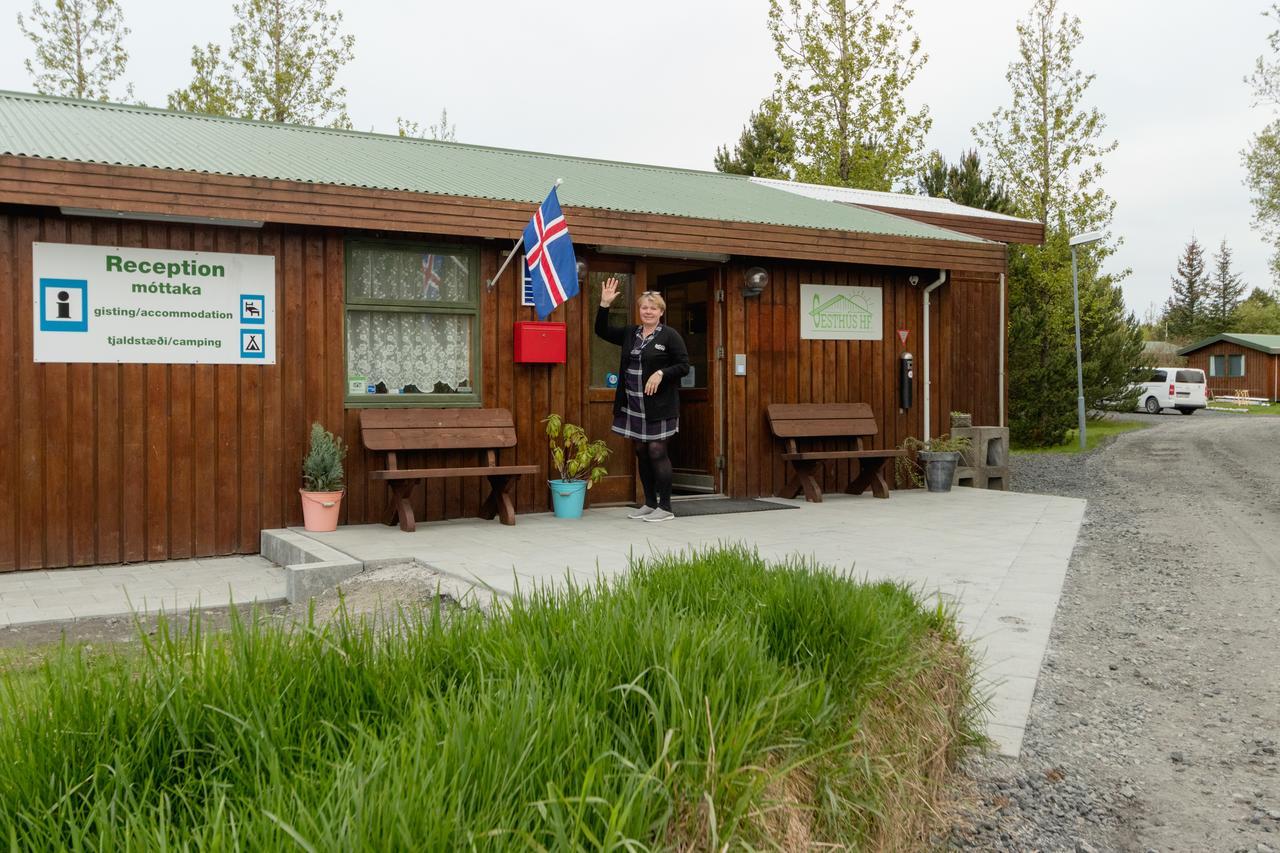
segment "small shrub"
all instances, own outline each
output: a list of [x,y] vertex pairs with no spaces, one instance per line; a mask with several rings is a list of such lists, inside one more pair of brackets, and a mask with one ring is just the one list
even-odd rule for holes
[[311,427],[310,444],[302,466],[302,472],[305,490],[316,492],[331,492],[343,490],[344,485],[344,472],[343,463],[347,450],[341,439],[328,431],[320,423],[314,422]]

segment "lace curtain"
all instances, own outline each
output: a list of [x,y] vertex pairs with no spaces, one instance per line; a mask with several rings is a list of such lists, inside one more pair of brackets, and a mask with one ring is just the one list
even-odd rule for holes
[[[378,310],[376,306],[350,305],[346,315],[347,372],[353,395],[374,386],[376,393],[471,393],[474,388],[472,369],[472,336],[476,318],[474,313],[433,313],[426,311]],[[404,306],[442,304],[464,307],[475,302],[470,256],[399,245],[353,245],[347,255],[348,298],[384,301]]]
[[363,377],[367,385],[383,384],[391,392],[415,385],[418,393],[445,393],[471,391],[471,317],[420,313],[349,311],[347,317],[348,375]]

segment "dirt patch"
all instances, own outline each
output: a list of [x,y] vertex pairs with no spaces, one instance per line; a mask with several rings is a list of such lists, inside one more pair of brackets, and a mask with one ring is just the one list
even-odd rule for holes
[[299,603],[282,608],[278,615],[288,621],[304,621],[313,607],[317,622],[327,622],[345,611],[351,617],[373,617],[383,621],[393,621],[401,613],[432,607],[439,603],[447,609],[462,607],[489,610],[494,602],[490,592],[442,574],[419,562],[410,560],[363,572],[315,598],[313,604]]

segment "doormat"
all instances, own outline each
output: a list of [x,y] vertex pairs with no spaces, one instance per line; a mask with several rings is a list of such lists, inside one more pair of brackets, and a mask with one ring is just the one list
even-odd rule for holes
[[678,517],[709,515],[791,509],[796,509],[796,506],[757,499],[697,499],[672,502],[673,513]]

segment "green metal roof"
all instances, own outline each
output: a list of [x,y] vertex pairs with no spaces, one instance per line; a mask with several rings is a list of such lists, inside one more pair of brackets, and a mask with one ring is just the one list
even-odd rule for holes
[[892,215],[808,198],[755,183],[744,176],[544,154],[376,134],[242,120],[141,107],[0,91],[0,153],[77,162],[133,166],[532,203],[541,201],[557,177],[565,179],[559,194],[563,205],[639,213],[978,243],[989,241]]
[[1264,334],[1247,334],[1223,333],[1184,347],[1178,350],[1178,355],[1184,355],[1214,343],[1222,341],[1230,342],[1253,349],[1273,354],[1280,354],[1280,335]]

